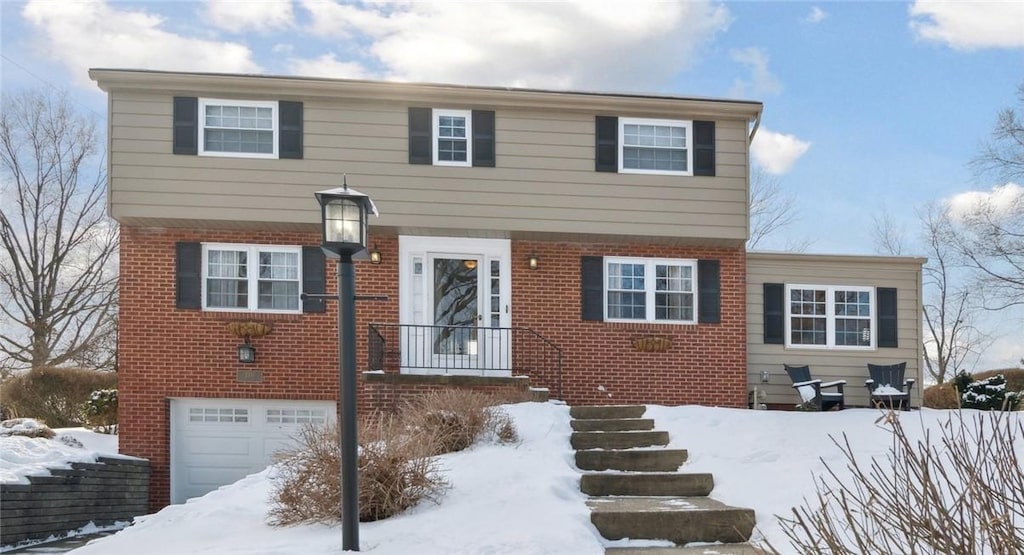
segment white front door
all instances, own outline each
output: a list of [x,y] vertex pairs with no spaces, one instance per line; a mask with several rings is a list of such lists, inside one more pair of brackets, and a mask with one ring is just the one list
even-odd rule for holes
[[401,366],[404,373],[487,375],[511,375],[511,318],[509,269],[510,241],[503,240],[400,236],[400,303],[401,323],[408,325],[401,328]]

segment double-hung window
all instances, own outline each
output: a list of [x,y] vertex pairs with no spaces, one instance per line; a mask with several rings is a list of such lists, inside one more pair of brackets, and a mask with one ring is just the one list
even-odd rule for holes
[[445,110],[435,109],[433,114],[434,165],[470,166],[472,162],[472,112],[468,110]]
[[675,120],[619,118],[619,171],[623,173],[648,173],[682,175],[692,175],[692,122],[687,120]]
[[875,316],[875,290],[869,287],[843,286],[786,285],[786,324],[787,345],[797,347],[837,348],[842,349],[875,348],[875,327],[873,323]]
[[691,260],[633,258],[617,258],[607,257],[605,261],[605,319],[611,321],[635,321],[677,323],[696,323],[696,277],[697,261]]
[[301,249],[297,247],[285,247],[261,245],[203,244],[203,309],[215,310],[279,312],[299,312],[301,308],[299,296],[301,287]]
[[213,156],[276,158],[278,154],[278,101],[258,101],[199,99],[199,126],[198,130],[199,154]]

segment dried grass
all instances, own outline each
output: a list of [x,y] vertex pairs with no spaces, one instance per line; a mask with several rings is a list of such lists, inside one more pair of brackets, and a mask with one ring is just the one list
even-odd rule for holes
[[499,400],[489,394],[460,390],[442,390],[429,393],[415,399],[402,408],[402,417],[420,433],[433,439],[435,455],[463,450],[481,439],[490,438],[500,442],[509,442],[518,441],[518,434],[509,416],[503,410],[495,406]]

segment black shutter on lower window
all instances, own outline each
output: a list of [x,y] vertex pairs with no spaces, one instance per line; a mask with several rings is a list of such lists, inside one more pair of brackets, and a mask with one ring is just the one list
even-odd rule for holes
[[198,151],[198,97],[173,97],[173,154],[196,155]]
[[181,309],[201,309],[201,273],[202,257],[201,244],[197,242],[176,242],[175,277],[175,307]]
[[898,348],[897,314],[897,288],[876,288],[878,323],[878,336],[877,340],[879,348]]
[[495,167],[496,163],[495,142],[495,111],[472,110],[472,136],[473,143],[472,150],[472,165],[476,167]]
[[766,283],[763,286],[763,343],[768,344],[785,344],[785,327],[784,284]]
[[[325,256],[321,247],[302,246],[302,293],[321,295],[326,293],[325,280]],[[302,312],[307,313],[322,313],[326,311],[326,301],[321,298],[307,298],[302,301]]]
[[693,156],[694,165],[693,172],[694,176],[716,176],[715,143],[715,121],[694,121],[693,124],[694,135],[693,146],[694,151]]
[[581,303],[582,321],[602,321],[604,316],[603,295],[603,257],[597,256],[582,256],[581,261]]
[[698,323],[720,323],[721,317],[720,260],[698,260],[697,274],[698,292]]
[[432,164],[432,110],[428,108],[418,108],[410,107],[408,117],[408,155],[410,164]]
[[279,144],[278,153],[280,159],[303,159],[303,102],[279,101]]
[[618,172],[618,117],[596,116],[595,123],[595,170],[601,172]]

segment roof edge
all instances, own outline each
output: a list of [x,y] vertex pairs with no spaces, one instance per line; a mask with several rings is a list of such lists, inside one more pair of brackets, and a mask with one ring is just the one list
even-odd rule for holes
[[746,255],[748,259],[808,261],[839,261],[869,263],[892,263],[922,265],[929,260],[925,257],[913,256],[868,255],[799,253],[774,251],[748,251]]

